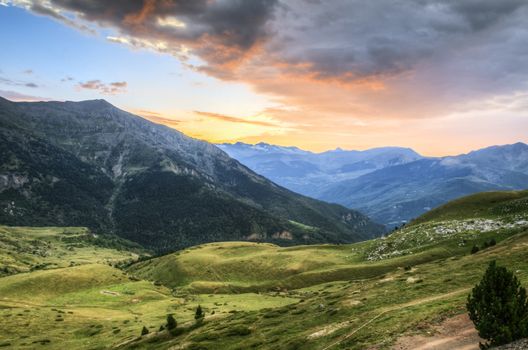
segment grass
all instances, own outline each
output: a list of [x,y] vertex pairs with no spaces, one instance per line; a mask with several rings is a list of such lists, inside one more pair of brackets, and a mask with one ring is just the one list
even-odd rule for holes
[[106,242],[104,238],[93,235],[85,228],[77,227],[14,227],[0,226],[0,276],[43,269],[59,268],[85,264],[98,263],[109,264],[127,260],[136,260],[141,250],[130,251],[116,244],[119,249],[102,247]]
[[482,218],[492,218],[519,213],[525,214],[528,206],[528,190],[522,191],[508,191],[486,192],[479,193],[461,198],[447,203],[426,213],[410,223],[410,225],[414,225],[426,222],[462,219],[477,217]]
[[[160,335],[156,348],[163,349],[175,344],[191,343],[206,349],[242,349],[255,347],[263,349],[283,348],[322,349],[332,344],[332,349],[364,349],[375,345],[382,349],[388,348],[397,337],[406,332],[425,332],[430,324],[450,315],[464,312],[465,299],[471,288],[481,277],[489,261],[494,259],[516,272],[524,285],[528,283],[528,262],[526,258],[528,246],[528,231],[513,235],[492,247],[473,255],[455,256],[417,265],[411,271],[400,268],[376,277],[362,280],[335,281],[300,289],[281,292],[286,296],[296,297],[304,301],[276,309],[239,313],[228,317],[220,322],[207,322],[200,329],[192,330],[173,339],[164,340]],[[233,329],[244,324],[251,332],[251,336],[230,336],[221,330]],[[147,344],[141,341],[127,345],[131,348],[150,348]],[[208,335],[215,333],[214,339],[208,339]],[[373,321],[361,329],[369,320]]]
[[[355,244],[280,247],[270,244],[231,242],[205,244],[161,257],[138,262],[123,270],[116,268],[137,257],[137,253],[101,247],[82,239],[88,232],[81,228],[1,228],[0,257],[19,269],[0,279],[0,317],[3,327],[0,343],[3,347],[22,349],[170,349],[363,349],[373,347],[388,349],[397,337],[405,333],[422,333],[445,317],[465,312],[465,299],[470,290],[480,278],[489,262],[494,259],[515,272],[525,286],[528,282],[528,231],[523,219],[528,213],[521,196],[510,193],[504,196],[489,194],[448,205],[446,210],[402,228],[387,237]],[[179,321],[176,331],[159,330],[169,312]],[[194,323],[194,311],[200,304],[206,315],[203,323]],[[149,329],[149,336],[138,337],[143,326]],[[469,254],[473,244],[482,248],[477,254]],[[6,241],[18,250],[9,255]],[[498,243],[484,249],[484,243],[492,239]],[[455,214],[461,204],[465,211],[463,215]],[[43,264],[45,268],[34,268],[35,264]],[[482,208],[478,209],[478,200],[482,201]]]

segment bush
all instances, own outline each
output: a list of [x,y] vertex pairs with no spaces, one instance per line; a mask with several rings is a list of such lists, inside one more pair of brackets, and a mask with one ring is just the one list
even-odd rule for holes
[[173,316],[172,314],[168,314],[167,317],[167,329],[170,330],[175,329],[177,326],[177,322]]
[[491,240],[485,242],[483,246],[485,248],[491,247],[496,245],[496,240],[494,238],[490,239]]
[[195,317],[194,317],[197,322],[198,322],[202,321],[204,317],[204,313],[200,305],[198,305],[198,306],[195,313]]
[[475,254],[476,253],[480,250],[478,246],[474,245],[471,250],[471,254]]
[[473,289],[467,300],[467,308],[470,318],[474,323],[480,337],[488,341],[484,344],[480,344],[481,349],[486,349],[490,347],[509,343],[528,336],[528,302],[525,288],[523,288],[514,274],[503,267],[497,266],[494,260],[489,265],[481,281]]
[[147,326],[143,326],[141,333],[141,336],[147,335],[149,332],[149,330],[145,327]]

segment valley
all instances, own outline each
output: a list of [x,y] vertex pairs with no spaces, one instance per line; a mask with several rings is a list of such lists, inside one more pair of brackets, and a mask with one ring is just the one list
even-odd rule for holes
[[338,203],[347,207],[356,209],[391,229],[418,217],[429,210],[459,197],[483,191],[525,189],[528,185],[528,145],[519,142],[511,145],[494,146],[454,156],[432,157],[425,157],[408,148],[398,147],[384,147],[369,149],[362,151],[338,149],[319,153],[305,151],[295,147],[285,147],[261,143],[253,145],[239,142],[233,144],[225,143],[218,146],[230,155],[256,172],[289,189],[325,201]]
[[391,1],[249,0],[0,0],[0,350],[528,350],[528,0]]
[[[0,345],[20,349],[61,349],[65,346],[83,349],[242,349],[390,349],[402,335],[418,335],[427,337],[434,327],[450,317],[465,313],[465,299],[471,288],[480,278],[488,262],[492,259],[514,271],[524,285],[528,282],[528,212],[526,191],[485,193],[463,198],[436,209],[386,237],[353,244],[282,247],[267,243],[235,242],[220,242],[201,245],[158,257],[126,241],[114,242],[112,247],[101,247],[101,242],[72,240],[70,236],[88,234],[85,228],[44,228],[2,227],[2,243],[20,241],[20,250],[15,260],[7,250],[0,250],[3,265],[10,264],[10,275],[0,278],[0,316],[4,325]],[[176,331],[159,330],[168,314],[173,314],[178,323]],[[206,313],[202,323],[194,322],[194,311],[199,304]],[[73,262],[73,266],[57,264],[57,255]],[[142,326],[148,327],[149,334],[139,337]],[[481,250],[472,254],[472,246],[478,246]],[[13,260],[25,262],[15,268]]]
[[385,228],[357,211],[306,197],[290,191],[253,172],[210,143],[189,137],[175,130],[121,110],[103,100],[75,102],[13,102],[0,98],[0,223],[13,226],[66,226],[87,227],[95,233],[111,233],[161,254],[203,243],[218,241],[241,241],[270,242],[281,245],[325,243],[351,243],[379,236],[384,233]]

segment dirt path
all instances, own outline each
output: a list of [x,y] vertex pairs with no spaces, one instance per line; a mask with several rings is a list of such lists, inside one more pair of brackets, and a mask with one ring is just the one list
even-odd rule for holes
[[467,314],[456,316],[446,320],[440,324],[432,328],[433,335],[429,336],[419,335],[401,337],[391,349],[396,350],[478,350],[480,338]]
[[[405,308],[423,304],[433,301],[443,299],[460,294],[469,292],[469,288],[464,288],[448,293],[433,296],[426,298],[416,300],[403,304],[381,309],[380,313],[360,326],[331,344],[321,350],[326,350],[330,349],[344,341],[350,338],[359,331],[377,319],[386,314],[390,312],[400,310]],[[421,348],[421,350],[444,350],[442,349],[450,350],[454,350],[459,348],[436,348]],[[414,350],[419,348],[415,347],[410,347],[408,348],[401,348],[401,350],[413,349]],[[472,350],[472,348],[462,348],[458,350]],[[478,341],[477,343],[477,350],[478,348]]]

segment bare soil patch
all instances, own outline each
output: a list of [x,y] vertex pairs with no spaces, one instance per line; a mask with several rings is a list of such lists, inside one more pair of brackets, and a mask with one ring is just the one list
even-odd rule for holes
[[482,341],[467,314],[463,314],[447,319],[440,324],[432,327],[430,332],[431,336],[419,335],[405,336],[400,338],[392,348],[394,350],[479,350],[479,341]]

